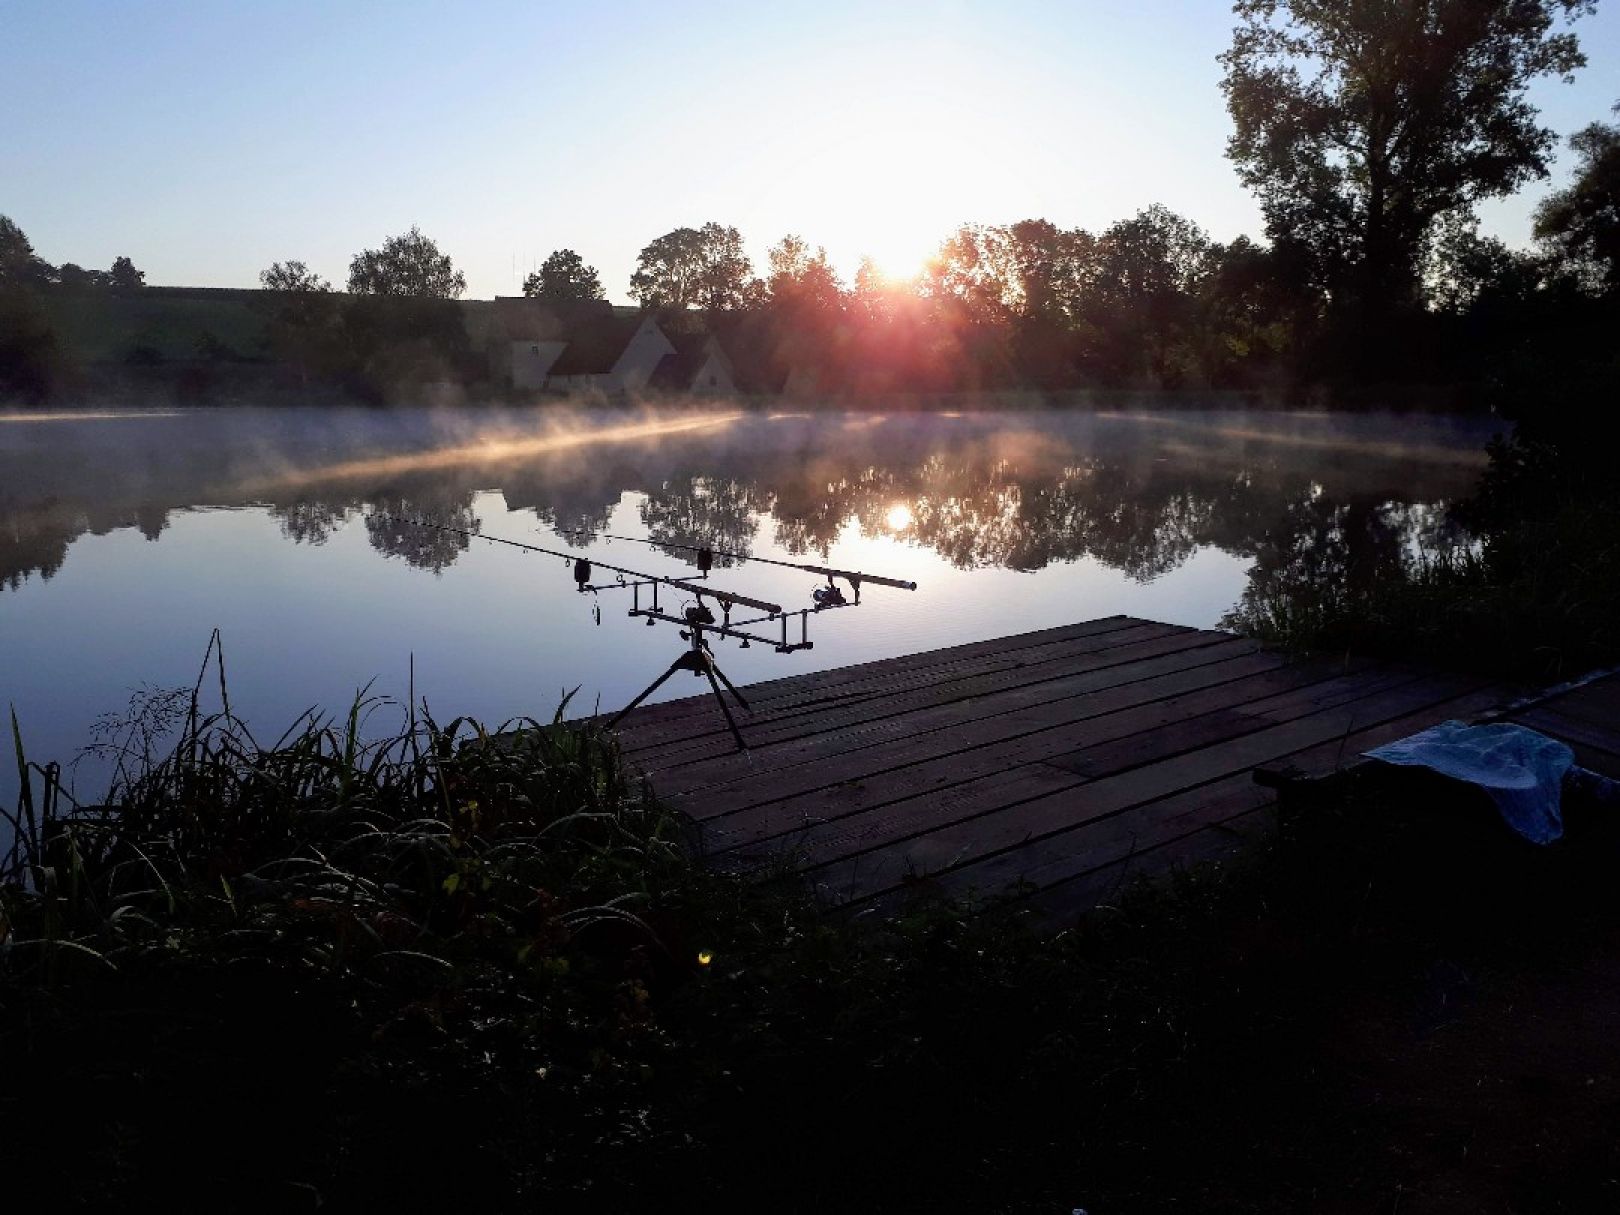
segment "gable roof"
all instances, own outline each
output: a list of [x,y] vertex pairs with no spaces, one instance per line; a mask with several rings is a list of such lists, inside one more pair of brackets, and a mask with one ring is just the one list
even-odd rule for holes
[[712,352],[729,369],[729,361],[713,335],[705,333],[676,332],[665,335],[675,348],[674,353],[666,355],[655,370],[649,383],[650,387],[683,391],[690,389],[696,376]]
[[563,336],[568,344],[550,370],[551,375],[578,375],[605,374],[610,372],[646,318],[637,315],[623,316],[614,314],[610,309],[608,314],[590,318],[569,328]]

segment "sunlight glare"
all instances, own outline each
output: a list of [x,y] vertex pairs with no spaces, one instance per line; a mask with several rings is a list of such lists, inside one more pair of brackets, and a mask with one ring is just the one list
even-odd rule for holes
[[890,507],[885,516],[885,522],[890,531],[899,532],[906,530],[913,523],[913,514],[911,508],[906,503],[899,503]]

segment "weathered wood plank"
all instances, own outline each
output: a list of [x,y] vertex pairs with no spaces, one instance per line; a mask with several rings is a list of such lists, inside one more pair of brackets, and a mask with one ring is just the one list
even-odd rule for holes
[[1598,726],[1547,707],[1539,707],[1512,714],[1512,720],[1556,738],[1582,750],[1599,764],[1598,770],[1605,771],[1620,763],[1620,732]]
[[967,786],[949,790],[939,798],[911,799],[862,817],[858,825],[842,825],[842,834],[821,842],[801,858],[804,865],[818,868],[813,881],[840,902],[866,898],[903,882],[908,875],[948,869],[1043,836],[1239,772],[1305,748],[1348,737],[1358,729],[1478,690],[1480,682],[1438,675],[1376,693],[1371,696],[1092,781],[1044,764],[1022,769],[1000,782],[976,782],[971,795]]
[[[1237,719],[1217,712],[1220,734],[1188,731],[1207,703],[1194,694],[1180,706],[1188,720],[1175,720],[1176,706],[1150,706],[1083,722],[1069,730],[1023,738],[1007,747],[957,754],[921,773],[896,772],[747,810],[718,823],[704,823],[705,846],[715,852],[749,844],[751,857],[781,836],[802,865],[813,866],[931,830],[939,830],[1023,802],[1074,788],[1084,781],[1147,765],[1202,746],[1206,762],[1220,762],[1216,742],[1267,729],[1264,718]],[[1377,696],[1417,681],[1409,672],[1376,670],[1331,678],[1313,686],[1316,711]],[[1044,762],[1084,742],[1104,743],[1124,738],[1136,750],[1119,759],[1117,768],[1099,769],[1090,778]],[[1171,714],[1168,724],[1154,719],[1165,712]],[[1314,723],[1317,730],[1337,728]]]
[[[972,662],[988,659],[992,662],[1016,661],[1023,651],[1057,645],[1075,639],[1156,623],[1119,615],[1052,628],[807,673],[774,678],[748,685],[749,698],[765,709],[779,700],[826,694],[899,674],[943,667],[966,667]],[[707,696],[693,696],[662,702],[639,709],[625,725],[626,729],[649,727],[686,718],[703,706]]]
[[[1081,654],[1089,654],[1150,639],[1173,636],[1201,636],[1200,632],[1175,626],[1146,623],[1022,649],[1015,654],[992,655],[945,666],[931,664],[898,671],[826,692],[786,697],[762,704],[754,702],[751,687],[745,690],[750,706],[744,718],[754,728],[801,716],[813,716],[910,691],[996,675],[1018,674]],[[705,716],[645,728],[634,724],[640,711],[619,729],[621,745],[628,753],[642,754],[668,743],[707,741],[710,735],[727,733],[715,704],[710,699]]]
[[[855,702],[763,723],[751,722],[743,728],[751,750],[763,752],[766,748],[832,730],[935,706],[980,699],[998,691],[1043,682],[1173,652],[1194,650],[1230,642],[1229,635],[1194,631],[1145,636],[1130,643],[1079,651],[1063,659],[1052,659],[1036,667],[996,672],[968,678],[940,678],[897,693],[874,695]],[[710,735],[700,738],[683,738],[629,753],[633,763],[653,774],[681,763],[706,762],[719,755],[733,753],[734,747],[728,735]]]
[[[1274,792],[1256,784],[1248,770],[1173,795],[1134,806],[1125,812],[1052,835],[950,872],[939,879],[939,888],[952,894],[996,892],[1020,881],[1041,888],[1069,881],[1096,868],[1112,864],[1132,854],[1148,851],[1178,837],[1273,803]],[[1501,690],[1490,687],[1354,733],[1346,738],[1283,756],[1283,760],[1305,771],[1328,771],[1368,750],[1420,730],[1445,716],[1467,718],[1500,702]]]
[[[1286,658],[1259,650],[1253,643],[1235,639],[1226,643],[1097,669],[1040,683],[1023,685],[984,696],[967,713],[959,702],[918,709],[839,730],[830,730],[774,747],[717,757],[710,761],[665,769],[658,777],[659,794],[667,803],[681,807],[689,794],[722,789],[731,809],[785,796],[973,746],[981,746],[1052,726],[1289,666]],[[803,786],[794,770],[812,765],[817,783]]]

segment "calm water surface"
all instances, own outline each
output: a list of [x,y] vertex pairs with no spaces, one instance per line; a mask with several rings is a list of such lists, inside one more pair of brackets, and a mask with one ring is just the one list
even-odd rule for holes
[[[414,657],[416,691],[438,715],[550,715],[564,689],[580,688],[575,709],[617,708],[663,671],[682,645],[673,628],[627,620],[628,593],[577,594],[566,562],[414,526],[419,517],[564,550],[572,527],[916,579],[916,593],[870,588],[861,607],[812,619],[813,650],[789,655],[717,644],[719,662],[738,684],[1117,613],[1212,627],[1256,584],[1358,577],[1454,538],[1445,507],[1470,491],[1482,468],[1490,421],[1427,417],[1242,414],[668,414],[224,409],[145,414],[0,415],[0,705],[14,704],[31,757],[71,761],[99,716],[122,709],[136,688],[191,685],[212,629],[223,634],[233,708],[272,739],[310,705],[344,708],[360,686],[404,700]],[[795,607],[809,606],[814,576],[745,560],[716,563],[713,584]],[[602,560],[654,573],[690,573],[688,552],[596,540],[583,549]],[[665,697],[701,690],[684,674],[664,687]],[[16,790],[8,764],[0,764],[0,793]],[[100,777],[82,768],[80,793]]]

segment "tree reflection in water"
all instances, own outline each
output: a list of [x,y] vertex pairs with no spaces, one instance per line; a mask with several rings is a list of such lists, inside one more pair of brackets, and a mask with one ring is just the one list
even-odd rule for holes
[[[377,483],[321,470],[366,467],[363,457],[433,449],[443,418],[409,411],[344,421],[335,411],[310,424],[269,410],[211,410],[174,422],[156,419],[123,426],[116,440],[84,430],[104,423],[9,428],[0,461],[0,585],[14,591],[31,577],[52,578],[80,535],[133,526],[156,540],[173,510],[205,505],[265,507],[293,544],[320,544],[359,517],[376,552],[442,574],[469,548],[466,538],[411,526],[414,517],[475,529],[474,495],[499,489],[511,510],[532,514],[538,528],[566,540],[575,529],[602,531],[629,494],[647,535],[678,559],[694,544],[748,556],[762,531],[791,555],[825,554],[847,528],[926,547],[958,569],[1001,568],[1028,571],[1088,557],[1143,583],[1175,570],[1205,546],[1253,560],[1249,588],[1234,613],[1321,612],[1380,578],[1400,577],[1424,551],[1463,539],[1446,518],[1446,503],[1469,493],[1483,464],[1481,427],[1439,418],[1202,414],[1111,415],[1044,413],[842,419],[839,415],[747,418],[724,428],[511,458],[495,455],[389,474]],[[507,412],[501,426],[542,425],[547,415]],[[462,416],[453,431],[461,445],[478,418]]]

